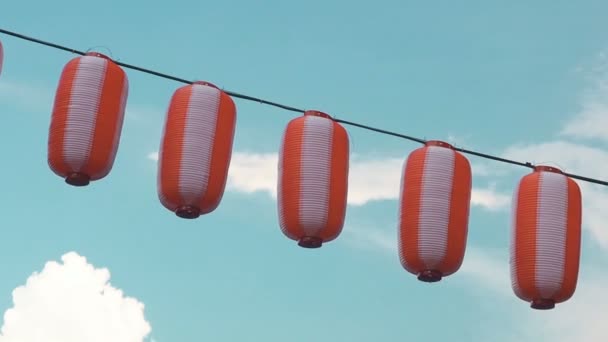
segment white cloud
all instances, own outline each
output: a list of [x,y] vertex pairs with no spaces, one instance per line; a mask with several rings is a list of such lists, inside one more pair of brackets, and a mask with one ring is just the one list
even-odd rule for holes
[[396,227],[390,232],[390,231],[371,228],[364,228],[347,222],[343,233],[343,237],[352,247],[365,250],[372,252],[380,252],[393,257],[397,258],[398,254],[397,237]]
[[47,262],[42,272],[32,274],[24,286],[17,287],[13,292],[14,306],[6,311],[0,335],[0,342],[109,342],[142,342],[152,329],[144,316],[144,305],[134,298],[124,297],[122,290],[109,285],[110,273],[106,268],[96,268],[83,257],[73,251],[62,256],[63,264],[53,261]]
[[497,191],[493,185],[489,187],[484,189],[478,189],[474,188],[472,191],[471,200],[471,204],[475,206],[480,206],[492,211],[500,210],[505,209],[510,205],[511,201],[511,196]]
[[53,89],[45,85],[41,85],[36,82],[27,82],[10,80],[3,77],[0,80],[0,101],[6,103],[11,103],[28,110],[41,111],[45,111],[49,113],[52,109],[54,98]]
[[233,152],[228,178],[227,189],[247,193],[262,192],[266,192],[274,199],[276,199],[277,178],[278,172],[277,168],[278,162],[278,155],[275,153],[251,153]]
[[599,54],[598,60],[589,70],[590,74],[589,77],[592,85],[584,92],[580,112],[565,125],[560,133],[566,136],[587,139],[596,139],[600,141],[608,142],[608,112],[608,53],[603,52]]
[[[561,131],[562,134],[574,137],[590,139],[599,139],[604,141],[608,141],[608,130],[605,128],[608,127],[608,99],[604,98],[600,100],[594,100],[586,104],[585,107],[578,117],[570,121]],[[605,87],[608,88],[608,83]],[[608,95],[608,90],[606,92]]]
[[159,158],[159,154],[156,150],[156,152],[152,152],[148,153],[147,158],[153,161],[157,162]]
[[[555,309],[532,318],[532,323],[539,324],[540,329],[530,329],[529,334],[538,340],[540,339],[561,342],[581,341],[598,342],[608,340],[608,326],[605,322],[608,312],[608,296],[605,295],[605,290],[608,286],[608,277],[590,277],[586,278],[582,278],[575,294],[568,302],[560,304]],[[586,269],[587,273],[592,269]]]
[[[385,200],[397,200],[399,195],[401,172],[402,165],[404,160],[399,158],[367,159],[357,156],[353,156],[350,161],[348,203],[354,206],[364,205],[372,201]],[[232,156],[227,185],[227,190],[236,191],[245,193],[264,192],[276,200],[278,153],[257,153],[235,152]],[[482,207],[489,210],[498,210],[506,208],[510,202],[510,196],[498,192],[493,185],[487,188],[473,188],[471,201],[472,205]],[[158,161],[158,152],[148,153],[148,160]]]

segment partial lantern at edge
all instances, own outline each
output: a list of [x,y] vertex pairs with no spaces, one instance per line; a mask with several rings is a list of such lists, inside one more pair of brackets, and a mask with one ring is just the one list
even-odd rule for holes
[[418,280],[426,282],[436,282],[458,270],[463,262],[467,241],[472,181],[470,162],[450,144],[440,141],[428,141],[424,146],[411,152],[403,166],[399,204],[398,246],[400,261],[405,270],[417,276]]
[[67,63],[62,72],[56,92],[49,130],[48,147],[48,163],[52,171],[60,177],[65,178],[65,182],[74,186],[86,186],[92,181],[102,179],[110,173],[114,163],[120,140],[128,92],[128,78],[123,69],[106,56],[95,52],[90,52],[85,55],[74,58]]
[[218,207],[224,194],[231,157],[236,123],[236,107],[231,97],[213,84],[201,80],[177,89],[173,95],[167,112],[158,161],[158,182],[157,189],[160,202],[179,217],[192,220],[213,211]]
[[522,177],[514,193],[510,249],[511,278],[512,288],[517,297],[531,304],[531,308],[545,310],[554,308],[556,303],[564,302],[572,297],[576,289],[579,269],[581,240],[582,202],[580,188],[576,182],[562,173],[558,168],[547,166],[536,166],[533,172]]
[[299,247],[310,248],[319,248],[324,243],[334,240],[340,235],[345,221],[348,187],[349,157],[349,140],[346,130],[327,114],[312,110],[305,112],[303,116],[290,120],[284,132],[279,155],[277,200],[280,228],[287,237],[298,242]]

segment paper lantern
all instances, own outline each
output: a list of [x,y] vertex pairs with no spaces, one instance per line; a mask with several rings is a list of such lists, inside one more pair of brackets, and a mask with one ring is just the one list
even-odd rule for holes
[[48,146],[48,164],[54,173],[65,179],[66,183],[76,186],[86,186],[92,181],[101,179],[108,175],[113,166],[120,140],[128,91],[128,79],[124,71],[107,56],[91,51],[85,55],[70,60],[63,69],[56,92],[49,131]]
[[159,155],[158,168],[158,196],[163,206],[175,213],[179,218],[193,219],[211,212],[217,208],[220,203],[224,193],[231,156],[236,124],[236,107],[231,97],[211,83],[200,81],[180,88],[174,92],[167,112]]
[[346,130],[328,115],[318,111],[306,111],[304,115],[290,121],[285,129],[279,154],[277,199],[280,228],[287,237],[298,242],[299,246],[306,248],[320,248],[323,243],[331,241],[338,237],[342,230],[344,224],[347,200],[349,161],[349,140]]
[[441,141],[429,141],[422,147],[413,151],[408,157],[403,167],[399,205],[398,249],[401,263],[405,270],[416,275],[421,282],[436,282],[458,270],[463,262],[467,240],[470,201],[472,182],[471,168],[467,159],[449,144]]
[[546,166],[536,166],[532,172],[521,179],[514,194],[510,249],[511,257],[511,274],[512,288],[517,297],[530,303],[533,309],[553,309],[556,303],[564,302],[573,296],[577,283],[579,268],[581,237],[582,204],[580,189],[576,182],[565,175],[557,168]]

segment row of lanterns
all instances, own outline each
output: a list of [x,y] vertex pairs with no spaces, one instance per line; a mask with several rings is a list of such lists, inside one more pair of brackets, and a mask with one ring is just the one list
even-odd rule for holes
[[[512,289],[516,295],[536,309],[550,309],[574,295],[578,277],[581,239],[581,194],[578,184],[554,167],[538,166],[521,179],[514,194],[510,248]],[[403,268],[425,282],[436,282],[458,271],[463,261],[467,242],[472,180],[471,167],[467,159],[446,142],[431,141],[410,153],[403,167],[399,203],[398,238],[399,256]],[[157,190],[161,204],[181,218],[194,219],[215,210],[221,202],[227,179],[235,131],[236,107],[230,96],[211,83],[201,81],[181,87],[174,92],[168,107],[159,152]],[[279,153],[277,198],[279,227],[286,236],[306,248],[317,248],[339,236],[344,225],[347,202],[349,163],[349,140],[346,129],[325,113],[307,110],[303,115],[290,121],[284,131]],[[126,73],[108,57],[95,51],[68,61],[63,69],[56,92],[49,131],[48,148],[48,163],[52,171],[71,185],[82,186],[103,178],[111,171],[119,144],[129,87]],[[0,43],[0,69],[3,57]]]

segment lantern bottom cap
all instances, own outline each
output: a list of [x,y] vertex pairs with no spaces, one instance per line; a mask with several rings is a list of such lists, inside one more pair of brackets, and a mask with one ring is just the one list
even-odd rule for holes
[[531,304],[531,308],[539,310],[546,310],[553,309],[555,306],[555,301],[552,299],[534,299]]
[[184,205],[179,207],[175,210],[175,213],[178,217],[186,219],[195,219],[199,217],[200,215],[200,209],[194,206],[188,205]]
[[298,242],[298,246],[305,248],[320,248],[322,245],[323,241],[322,239],[318,237],[308,236],[303,236]]
[[68,184],[74,186],[86,186],[90,183],[90,179],[89,175],[79,172],[72,172],[66,176],[65,181]]
[[442,272],[441,272],[437,270],[426,270],[419,272],[417,279],[424,282],[437,282],[441,280],[443,276]]

